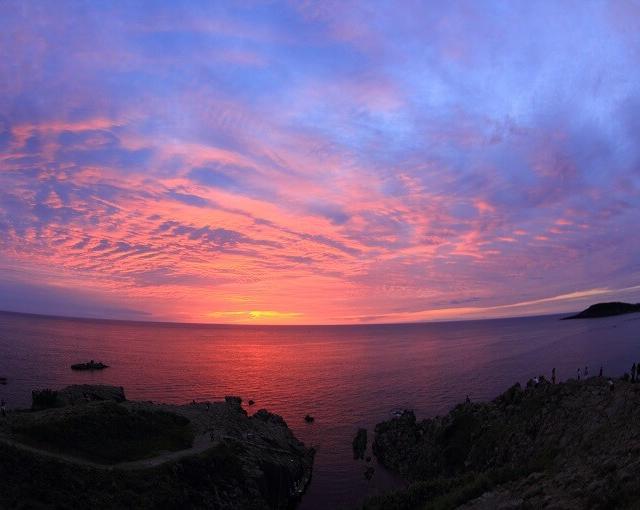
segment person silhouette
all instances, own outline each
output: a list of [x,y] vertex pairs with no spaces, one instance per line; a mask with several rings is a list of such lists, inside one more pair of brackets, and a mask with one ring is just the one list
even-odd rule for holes
[[551,373],[552,384],[555,384],[556,382],[556,367],[552,368],[552,375]]
[[581,379],[581,370],[579,367],[577,370],[577,380],[580,381]]

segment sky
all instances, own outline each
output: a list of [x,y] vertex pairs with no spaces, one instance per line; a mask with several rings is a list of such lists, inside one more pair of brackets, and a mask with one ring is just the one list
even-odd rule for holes
[[604,300],[640,301],[640,2],[636,1],[322,1],[263,2],[3,0],[0,4],[0,309],[74,316],[217,323],[312,324],[450,320],[567,312]]

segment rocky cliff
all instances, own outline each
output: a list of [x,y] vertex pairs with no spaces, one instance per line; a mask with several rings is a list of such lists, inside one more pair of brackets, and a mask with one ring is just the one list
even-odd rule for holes
[[390,469],[405,476],[409,482],[408,488],[367,501],[365,508],[473,508],[477,509],[512,508],[599,509],[636,507],[640,480],[640,384],[616,379],[613,392],[606,378],[595,377],[582,382],[572,381],[555,385],[545,381],[525,388],[515,385],[492,402],[459,404],[446,416],[418,421],[411,411],[376,426],[373,449],[380,462]]
[[35,410],[13,411],[0,420],[0,477],[3,489],[0,493],[0,508],[113,508],[279,509],[293,506],[310,480],[313,452],[296,439],[282,418],[265,410],[248,417],[239,398],[228,398],[225,402],[199,403],[180,406],[126,401],[120,387],[70,387],[55,393],[51,408]]

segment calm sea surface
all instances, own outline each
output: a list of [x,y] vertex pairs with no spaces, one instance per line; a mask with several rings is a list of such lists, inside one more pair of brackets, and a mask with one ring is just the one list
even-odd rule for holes
[[[351,442],[358,426],[368,427],[371,435],[375,423],[388,418],[395,409],[412,408],[420,418],[444,413],[468,395],[475,400],[490,400],[512,384],[557,369],[558,379],[573,377],[577,368],[587,365],[592,375],[603,365],[605,374],[620,375],[640,358],[640,314],[593,320],[559,321],[557,316],[467,322],[377,326],[281,327],[176,325],[53,318],[0,313],[0,375],[10,378],[7,386],[0,386],[0,395],[12,407],[29,406],[32,388],[59,387],[76,383],[104,383],[124,386],[128,398],[180,403],[195,400],[215,400],[232,393],[257,402],[249,413],[263,407],[284,417],[299,439],[318,448],[312,482],[299,508],[304,509],[342,508],[357,504],[362,498],[399,483],[379,466],[370,483],[363,478],[365,462],[352,459]],[[71,372],[69,364],[91,359],[100,360],[112,366],[101,373]],[[316,418],[312,425],[302,421],[307,412]]]

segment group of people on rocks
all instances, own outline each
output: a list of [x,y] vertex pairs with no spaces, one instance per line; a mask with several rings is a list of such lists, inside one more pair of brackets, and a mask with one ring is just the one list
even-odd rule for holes
[[[640,382],[640,363],[634,363],[631,370],[631,382]],[[579,367],[577,370],[577,381],[581,381],[584,377],[585,381],[589,376],[589,368],[587,364],[584,368],[584,373]],[[543,375],[536,377],[529,381],[528,385],[532,385],[536,387],[541,383],[546,381]],[[551,373],[551,384],[556,384],[556,368],[553,366]],[[612,378],[608,376],[607,383],[610,391],[614,391],[615,386]],[[603,377],[603,367],[600,366],[598,377]],[[629,380],[629,375],[627,373],[622,379]]]
[[[631,370],[631,382],[640,382],[640,364],[633,363]],[[589,375],[589,368],[587,364],[584,368],[584,376],[582,373],[580,368],[577,369],[577,381],[580,381],[584,377],[585,381]],[[613,392],[615,388],[615,385],[612,377],[607,377],[607,384],[611,392]],[[601,364],[599,371],[598,377],[603,377],[603,368]],[[552,379],[555,385],[555,367],[552,371]],[[625,373],[623,377],[624,380],[629,380],[629,375]]]

